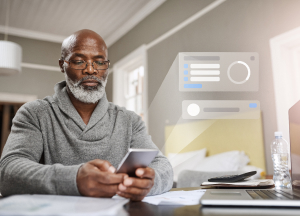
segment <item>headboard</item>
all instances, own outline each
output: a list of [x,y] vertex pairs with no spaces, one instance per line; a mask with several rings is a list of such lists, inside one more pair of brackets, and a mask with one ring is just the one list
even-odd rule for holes
[[206,120],[192,121],[188,123],[173,125],[169,125],[165,127],[165,154],[172,153],[180,153],[198,150],[205,148],[207,149],[207,156],[208,156],[228,151],[237,150],[243,151],[250,157],[250,165],[252,165],[266,170],[264,148],[262,121],[261,119],[230,119]]

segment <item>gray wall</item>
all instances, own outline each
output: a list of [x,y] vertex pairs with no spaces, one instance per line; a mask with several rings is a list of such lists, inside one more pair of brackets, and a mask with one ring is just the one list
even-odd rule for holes
[[[213,0],[169,0],[163,4],[157,9],[148,16],[141,22],[125,35],[121,38],[115,43],[109,47],[108,52],[112,67],[113,67],[113,64],[140,46],[140,45],[149,43],[154,40],[158,37],[174,27],[194,14],[206,6],[213,2]],[[108,83],[106,89],[107,94],[107,98],[112,102],[113,87],[112,83],[113,77],[110,73]],[[186,1],[189,4],[185,4]],[[171,67],[168,64],[167,67]]]
[[[53,95],[54,91],[54,86],[58,81],[64,80],[64,75],[59,71],[45,71],[34,69],[22,68],[22,73],[17,75],[9,76],[0,76],[0,92],[26,94],[37,95],[39,99],[49,95]],[[53,66],[58,66],[58,60],[60,57],[60,48],[61,44],[19,37],[11,36],[9,34],[8,40],[14,42],[18,43],[22,47],[23,53],[23,62],[30,63]],[[3,34],[0,34],[0,40],[3,40]]]
[[[276,122],[273,79],[272,74],[269,40],[273,37],[297,27],[300,26],[300,1],[296,0],[227,0],[227,1],[186,27],[160,43],[148,50],[148,81],[149,103],[150,105],[175,58],[178,52],[258,52],[260,57],[260,64],[259,91],[252,93],[201,93],[201,96],[197,95],[197,99],[255,99],[260,101],[263,121],[265,147],[267,167],[267,172],[272,173],[272,165],[270,154],[269,146],[273,138],[273,133],[277,128]],[[175,0],[169,0],[113,45],[109,49],[110,60],[116,62],[142,44],[147,44],[162,34],[210,3],[213,1]],[[166,111],[158,109],[149,113],[149,131],[154,141],[158,146],[162,146],[164,142],[164,120],[168,118],[160,119],[159,113]],[[177,88],[169,92],[172,97],[180,99]],[[195,95],[189,94],[185,99],[196,99]],[[175,123],[178,119],[169,119],[170,124]]]

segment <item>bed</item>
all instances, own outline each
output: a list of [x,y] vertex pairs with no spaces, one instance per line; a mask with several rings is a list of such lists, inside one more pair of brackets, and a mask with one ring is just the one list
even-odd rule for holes
[[[185,153],[203,149],[206,149],[206,155],[207,157],[230,151],[242,151],[249,157],[250,161],[248,164],[259,168],[262,170],[266,170],[263,134],[262,119],[260,118],[258,119],[227,119],[191,121],[187,123],[172,125],[167,125],[165,128],[165,155],[168,156],[172,154]],[[188,169],[182,171],[178,176],[177,183],[177,187],[191,187],[198,186],[209,178],[214,176],[239,173],[239,171],[235,170],[223,172],[214,172],[214,170],[208,171],[196,171],[192,169]]]

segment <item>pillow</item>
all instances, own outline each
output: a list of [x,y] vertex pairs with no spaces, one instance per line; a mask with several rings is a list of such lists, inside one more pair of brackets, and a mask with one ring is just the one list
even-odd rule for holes
[[244,152],[236,151],[230,151],[204,158],[200,163],[195,165],[191,170],[207,172],[221,172],[232,171],[236,171],[246,166],[249,161],[249,159],[247,155],[246,156]]
[[199,164],[205,157],[206,153],[206,149],[204,148],[205,149],[190,152],[182,153],[175,154],[171,153],[168,154],[168,157],[173,168],[174,178],[173,178],[175,182],[177,181],[179,173],[183,170],[188,170],[192,169],[195,165]]
[[173,167],[174,167],[180,164],[196,155],[201,155],[201,156],[203,160],[206,154],[206,150],[204,147],[204,149],[182,153],[170,153],[168,154],[168,158],[172,166]]
[[241,169],[247,165],[250,161],[249,157],[246,155],[244,151],[240,151],[239,162],[239,166],[238,166],[239,168],[237,169]]

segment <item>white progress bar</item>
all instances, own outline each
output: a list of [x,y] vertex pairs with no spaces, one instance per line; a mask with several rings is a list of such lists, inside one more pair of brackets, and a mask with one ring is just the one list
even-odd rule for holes
[[190,81],[202,82],[200,81],[214,82],[218,82],[220,81],[220,77],[192,77],[191,76]]
[[211,69],[209,68],[217,69],[215,68],[220,68],[220,64],[191,64],[190,67],[194,69],[194,68],[199,69],[209,69],[207,68]]
[[220,75],[220,71],[218,70],[191,70],[190,73],[192,75]]

